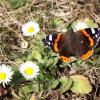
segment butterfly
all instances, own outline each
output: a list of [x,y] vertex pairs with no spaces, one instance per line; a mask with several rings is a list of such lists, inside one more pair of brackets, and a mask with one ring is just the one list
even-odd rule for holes
[[83,60],[87,59],[93,54],[94,50],[94,49],[98,44],[100,41],[100,29],[98,28],[87,28],[85,29],[81,29],[75,32],[74,31],[73,29],[69,29],[67,32],[63,33],[52,34],[48,35],[44,38],[42,40],[45,46],[47,46],[53,51],[59,54],[59,59],[65,62],[71,62],[71,57],[75,57],[81,60]]

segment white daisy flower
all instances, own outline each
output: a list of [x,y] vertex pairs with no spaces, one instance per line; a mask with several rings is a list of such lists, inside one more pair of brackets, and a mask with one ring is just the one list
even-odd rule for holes
[[35,35],[40,31],[39,24],[38,23],[34,21],[29,21],[31,22],[25,23],[22,27],[22,31],[25,36],[31,36]]
[[39,75],[39,66],[38,66],[34,63],[32,61],[28,61],[22,64],[21,65],[19,69],[19,70],[24,77],[25,78],[28,80],[36,77]]
[[5,88],[5,84],[7,84],[11,81],[13,73],[13,72],[10,67],[5,65],[6,64],[2,64],[1,66],[0,64],[0,85],[2,83]]
[[75,32],[81,29],[83,29],[88,28],[87,24],[81,21],[77,22],[77,23],[74,28],[74,30]]

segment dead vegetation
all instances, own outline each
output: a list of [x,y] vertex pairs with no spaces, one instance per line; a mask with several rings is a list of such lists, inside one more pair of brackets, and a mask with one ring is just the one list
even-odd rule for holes
[[[16,57],[17,56],[13,57],[13,54],[17,55],[16,54],[21,52],[20,44],[21,38],[22,35],[20,30],[23,23],[24,24],[26,22],[35,18],[39,23],[40,21],[41,32],[43,32],[45,34],[50,34],[47,32],[54,31],[60,31],[57,29],[52,27],[51,22],[53,18],[60,18],[63,22],[65,24],[70,25],[68,24],[78,19],[83,19],[88,17],[92,19],[99,24],[100,24],[100,1],[98,0],[28,0],[26,4],[16,9],[15,9],[11,6],[10,6],[8,2],[4,0],[0,0],[0,62],[11,64],[14,63]],[[78,95],[74,94],[69,91],[63,94],[61,94],[57,91],[55,90],[51,90],[45,93],[46,92],[43,92],[37,95],[37,96],[41,98],[40,100],[100,100],[100,68],[99,59],[98,62],[94,64],[90,64],[88,69],[80,68],[77,71],[77,72],[85,75],[88,76],[93,86],[93,92],[87,95]],[[63,25],[60,27],[63,28]],[[41,22],[42,19],[42,24]],[[99,67],[94,67],[97,66]],[[66,70],[68,69],[63,69]]]

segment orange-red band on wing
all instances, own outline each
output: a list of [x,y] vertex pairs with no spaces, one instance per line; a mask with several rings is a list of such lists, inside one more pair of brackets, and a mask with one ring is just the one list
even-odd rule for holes
[[61,34],[59,32],[58,35],[56,39],[55,40],[54,47],[54,51],[57,52],[59,51],[58,47],[58,43],[61,37]]
[[65,62],[71,62],[71,58],[66,57],[64,56],[60,56],[60,59]]
[[84,60],[88,58],[93,54],[93,50],[90,50],[84,54],[79,58],[82,60]]
[[[82,31],[83,34],[89,39],[90,45],[92,48],[94,45],[94,41],[87,32],[83,29],[79,30]],[[93,53],[93,50],[90,50],[88,51],[79,58],[82,60],[89,58]]]
[[83,34],[87,37],[88,37],[88,38],[90,42],[90,46],[93,47],[94,45],[94,41],[87,32],[83,29],[79,30],[82,31]]

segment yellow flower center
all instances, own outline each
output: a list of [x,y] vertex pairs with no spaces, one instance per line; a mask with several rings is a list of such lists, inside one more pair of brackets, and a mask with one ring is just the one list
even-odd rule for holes
[[29,27],[27,31],[30,33],[34,32],[35,31],[34,27]]
[[6,74],[2,72],[0,72],[0,80],[5,80],[6,76]]
[[25,72],[28,76],[29,75],[33,74],[34,71],[33,68],[28,68],[30,67],[26,68]]

